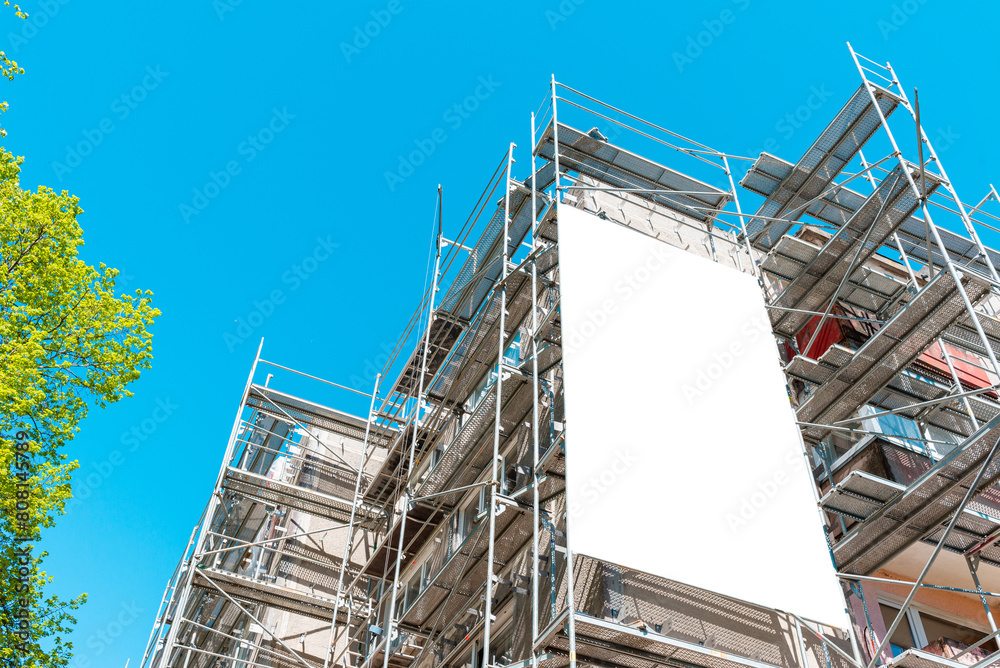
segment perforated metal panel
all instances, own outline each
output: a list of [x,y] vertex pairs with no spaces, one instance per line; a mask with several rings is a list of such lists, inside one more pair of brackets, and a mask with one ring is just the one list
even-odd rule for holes
[[[916,541],[946,519],[961,500],[984,462],[987,454],[1000,436],[1000,426],[983,429],[979,438],[956,450],[902,492],[888,502],[881,510],[866,521],[857,525],[833,547],[834,559],[841,571],[859,574],[870,574],[902,549]],[[980,491],[1000,479],[1000,461],[994,460],[987,468],[981,481]]]
[[[839,228],[863,205],[866,197],[858,192],[846,187],[840,187],[828,193],[807,208],[806,213],[817,219]],[[767,197],[776,189],[781,179],[791,171],[792,165],[782,159],[765,153],[754,163],[743,182],[743,187]],[[931,243],[931,255],[928,255],[925,220],[916,216],[910,216],[900,226],[898,231],[904,250],[908,256],[920,263],[926,263],[929,256],[937,266],[943,266],[944,259],[936,243]],[[988,267],[979,253],[978,246],[968,238],[939,226],[938,231],[951,259],[957,263],[971,266],[984,273],[988,274]],[[994,267],[1000,266],[1000,252],[987,248],[987,252]]]
[[[301,591],[280,585],[257,580],[218,569],[204,568],[204,572],[228,594],[246,601],[280,609],[329,622],[332,618],[335,601],[331,598],[311,594],[307,591]],[[201,577],[195,577],[192,582],[194,586],[210,591],[217,591]],[[343,613],[346,619],[346,609]]]
[[[349,518],[352,504],[351,499],[341,499],[276,480],[253,474],[231,467],[227,467],[222,487],[271,506],[280,506],[297,509],[310,514],[346,522]],[[365,506],[357,509],[358,516],[371,518],[375,516]]]
[[[483,300],[501,273],[502,268],[501,255],[502,248],[500,240],[504,227],[505,203],[502,197],[485,230],[457,276],[447,290],[441,302],[440,310],[458,318],[468,320],[478,311]],[[536,214],[541,212],[545,205],[544,198],[536,198],[536,211],[532,213],[530,190],[515,189],[510,192],[510,221],[508,225],[508,257],[512,257],[531,226]]]
[[[729,193],[648,160],[607,142],[591,137],[587,134],[560,123],[558,129],[560,168],[565,171],[574,171],[591,177],[611,187],[619,188],[668,191],[678,191],[678,194],[659,192],[653,193],[633,193],[638,197],[646,199],[702,221],[710,220],[730,199]],[[554,158],[553,127],[551,121],[536,146],[536,155],[551,162]],[[679,194],[681,192],[699,194]]]
[[[966,310],[950,272],[941,272],[916,295],[905,308],[883,326],[834,374],[810,396],[797,412],[800,422],[831,424],[856,414],[857,410],[888,384],[894,376],[907,366]],[[965,286],[971,300],[976,301],[989,291],[988,284],[967,277]],[[810,427],[803,430],[803,437],[810,442],[819,442],[828,431],[820,427]]]
[[[817,254],[788,285],[775,301],[775,306],[814,311],[821,308],[837,291],[848,271],[863,265],[892,234],[902,221],[920,204],[901,170],[913,168],[909,164],[897,166],[845,225],[834,234]],[[812,316],[808,314],[772,309],[771,318],[775,332],[786,337],[794,336]],[[928,191],[935,189],[941,182],[936,178],[927,178]]]
[[854,470],[820,500],[820,506],[827,510],[861,521],[871,516],[889,500],[905,488],[903,485],[886,480],[862,471]]
[[886,665],[895,668],[960,668],[965,665],[956,661],[952,661],[925,651],[914,649],[909,649],[894,657],[887,662]]
[[[872,313],[878,313],[902,296],[906,287],[906,283],[864,266],[856,266],[838,296],[838,300]],[[799,238],[786,235],[782,237],[761,262],[761,268],[768,275],[788,284],[802,275],[806,267],[815,260],[820,251],[818,247]]]
[[[855,93],[794,167],[784,173],[771,156],[761,156],[761,167],[749,181],[745,178],[741,183],[744,187],[766,195],[767,199],[747,225],[747,233],[756,247],[767,250],[772,247],[778,239],[794,226],[794,222],[771,221],[767,218],[781,218],[794,221],[804,216],[806,203],[823,193],[846,164],[850,162],[880,125],[880,119],[863,84]],[[887,90],[875,86],[875,97],[884,116],[888,117],[898,105],[899,99]],[[765,174],[781,175],[781,181],[769,187]]]

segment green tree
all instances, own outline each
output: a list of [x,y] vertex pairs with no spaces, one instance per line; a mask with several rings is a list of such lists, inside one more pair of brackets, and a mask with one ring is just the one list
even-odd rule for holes
[[[24,69],[18,66],[17,62],[10,60],[4,51],[0,50],[0,76],[12,81],[16,74],[24,74]],[[25,19],[29,16],[22,11],[18,5],[14,5],[15,14],[18,18]],[[8,102],[0,100],[0,115],[8,108]],[[6,137],[6,131],[0,126],[0,138]],[[10,6],[9,0],[4,0],[4,6]]]
[[[83,241],[77,217],[83,212],[76,197],[41,186],[34,192],[21,188],[19,177],[22,160],[0,146],[0,667],[51,668],[67,665],[74,646],[65,637],[76,621],[72,613],[87,599],[85,594],[66,602],[44,592],[52,577],[40,568],[46,552],[34,552],[43,528],[52,527],[71,496],[71,473],[79,466],[61,451],[76,434],[91,405],[103,407],[131,394],[126,387],[151,365],[151,325],[160,312],[151,305],[151,293],[137,290],[134,295],[115,294],[116,268],[90,266],[78,257]],[[24,71],[0,51],[0,73],[9,80]],[[27,18],[15,4],[17,17]]]

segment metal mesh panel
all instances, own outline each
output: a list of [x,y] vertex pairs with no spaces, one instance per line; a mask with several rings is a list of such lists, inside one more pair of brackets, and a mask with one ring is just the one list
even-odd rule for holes
[[[614,664],[629,665],[622,663],[622,656],[648,656],[649,660],[662,664],[666,663],[703,666],[707,668],[733,668],[751,665],[792,667],[806,664],[797,659],[797,651],[791,650],[781,653],[773,653],[758,659],[654,634],[641,634],[631,633],[625,627],[619,630],[576,613],[577,655],[588,656]],[[826,662],[822,651],[815,640],[806,642],[812,665],[825,666]],[[831,655],[831,663],[836,668],[848,668],[848,664],[837,655]],[[564,636],[559,636],[552,644],[561,649],[569,649]]]
[[914,649],[910,649],[889,660],[886,665],[895,668],[954,668],[959,663],[954,661],[943,658],[921,650]]
[[[652,201],[702,221],[710,220],[730,199],[729,193],[650,161],[604,141],[595,139],[580,131],[560,123],[558,127],[560,151],[560,168],[565,171],[576,171],[616,188],[681,191],[706,194],[633,193],[638,197]],[[553,127],[551,121],[538,143],[536,154],[550,162],[554,159]]]
[[[906,283],[863,266],[855,268],[838,297],[838,300],[870,312],[879,313],[900,296],[906,288]],[[804,270],[816,259],[820,252],[819,248],[798,238],[785,235],[763,259],[761,267],[765,273],[786,283],[791,282],[803,274]]]
[[[429,389],[429,395],[439,398],[449,396],[452,401],[464,401],[469,395],[474,384],[479,381],[486,369],[497,362],[500,293],[495,291],[477,315],[478,325],[467,329],[466,333],[458,342],[438,376]],[[509,337],[521,324],[531,305],[530,277],[522,273],[512,273],[507,277],[507,316],[505,320],[505,338]]]
[[[798,219],[805,213],[804,205],[824,192],[846,164],[850,162],[880,125],[880,117],[871,102],[868,92],[863,84],[855,93],[789,173],[776,185],[756,214],[747,225],[747,233],[759,248],[770,249],[795,223],[769,221],[759,217]],[[884,116],[888,117],[899,103],[898,98],[884,89],[875,86],[875,97]],[[753,184],[760,189],[765,188],[764,179],[756,179]],[[772,156],[765,163],[774,171]],[[767,171],[762,168],[756,176]]]
[[[960,319],[944,333],[944,337],[949,343],[983,356],[987,356],[987,352],[979,335],[975,330],[970,315]],[[991,348],[996,356],[1000,358],[1000,321],[996,318],[977,311],[976,317],[986,334]]]
[[854,470],[820,501],[820,505],[826,510],[862,521],[868,518],[890,499],[906,487],[859,470]]
[[[908,365],[934,341],[940,333],[966,311],[950,272],[941,272],[917,294],[905,308],[878,330],[830,380],[816,390],[798,410],[799,421],[829,424],[849,417],[891,381],[893,377]],[[988,290],[988,285],[969,279],[965,287],[971,300],[978,301]],[[823,428],[807,428],[803,435],[809,442],[818,442],[826,435]]]
[[[478,310],[483,300],[501,273],[502,268],[501,245],[499,238],[503,232],[505,212],[505,201],[501,199],[484,232],[442,300],[440,310],[462,319],[470,320]],[[530,193],[516,188],[510,192],[510,221],[508,225],[508,257],[512,257],[529,229],[535,217],[545,207],[544,198],[536,198],[536,212],[532,213]]]
[[[335,601],[331,598],[311,594],[307,591],[301,591],[211,568],[203,569],[215,583],[228,594],[243,600],[303,615],[328,622],[332,617]],[[194,586],[213,591],[217,591],[202,578],[197,577],[193,581]]]
[[[865,200],[865,196],[845,186],[828,193],[818,201],[808,207],[807,212],[810,216],[839,228],[861,207]],[[769,154],[761,154],[742,182],[743,187],[767,197],[774,192],[779,182],[793,168],[790,163]],[[930,257],[927,252],[926,227],[924,220],[916,216],[909,216],[900,226],[898,233],[903,244],[903,248],[907,255],[921,263],[926,263],[929,256],[938,266],[943,266],[944,259],[936,243],[932,243]],[[952,260],[961,264],[971,263],[973,267],[984,273],[988,273],[988,267],[979,253],[978,246],[967,237],[939,227],[938,231]],[[987,252],[994,267],[1000,266],[1000,252],[987,248]]]
[[[496,385],[494,384],[452,442],[448,446],[438,462],[418,489],[416,496],[425,496],[443,491],[448,483],[460,468],[466,468],[471,465],[465,460],[487,432],[492,433],[496,414]],[[503,381],[501,392],[503,405],[526,383],[522,377],[511,375]],[[450,485],[455,488],[460,485]]]
[[[950,515],[961,500],[995,442],[1000,436],[1000,426],[984,432],[980,438],[958,450],[925,474],[887,505],[880,514],[852,529],[833,549],[834,558],[840,570],[860,574],[871,573],[902,549],[920,538]],[[979,488],[984,489],[1000,478],[1000,462],[994,460],[987,468]]]
[[[276,480],[253,474],[227,466],[223,484],[224,489],[230,490],[271,506],[281,506],[297,509],[312,515],[346,522],[349,518],[352,503],[350,499],[341,499]],[[371,517],[365,508],[358,508],[358,515],[362,517]]]
[[739,184],[744,188],[762,196],[767,197],[773,194],[782,181],[792,172],[793,164],[766,152],[762,152]]
[[[457,613],[470,605],[469,599],[481,591],[487,575],[487,564],[485,558],[488,551],[487,537],[480,535],[488,530],[487,522],[482,522],[470,536],[465,539],[463,546],[452,555],[437,575],[433,576],[428,586],[406,610],[400,620],[405,623],[431,627],[439,617],[443,621],[451,620]],[[507,511],[496,517],[496,539],[494,547],[494,571],[515,557],[531,536],[530,516],[516,511]],[[440,606],[448,600],[442,615]]]
[[[799,276],[792,281],[778,297],[775,304],[779,306],[809,310],[818,310],[834,295],[849,268],[862,266],[891,235],[903,219],[909,216],[919,203],[903,174],[902,169],[911,167],[898,165],[846,225],[834,234]],[[775,331],[787,337],[795,335],[812,316],[793,312],[773,310],[771,316]],[[928,189],[935,189],[940,181],[933,179],[928,181]]]

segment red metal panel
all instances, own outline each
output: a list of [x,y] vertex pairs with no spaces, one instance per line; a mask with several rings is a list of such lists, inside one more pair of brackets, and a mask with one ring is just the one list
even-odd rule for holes
[[[841,320],[834,318],[827,318],[814,342],[807,352],[803,348],[808,344],[813,335],[822,316],[814,316],[796,336],[796,341],[801,354],[814,360],[819,358],[831,346],[842,341],[844,337],[841,327]],[[839,309],[835,307],[830,313],[837,316]]]
[[[945,343],[945,349],[950,357],[958,377],[963,386],[968,389],[978,389],[992,385],[985,370],[979,367],[983,366],[983,361],[973,354]],[[951,379],[951,374],[939,344],[935,343],[919,357],[919,361],[939,372],[946,378]]]

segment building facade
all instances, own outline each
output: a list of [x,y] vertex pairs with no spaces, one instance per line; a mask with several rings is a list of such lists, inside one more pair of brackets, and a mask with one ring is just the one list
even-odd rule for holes
[[[999,320],[1000,256],[980,241],[1000,220],[988,212],[994,189],[975,206],[961,200],[927,136],[914,148],[916,111],[891,67],[850,51],[860,84],[801,158],[793,162],[765,153],[750,160],[712,149],[554,81],[531,122],[531,150],[507,149],[463,228],[449,241],[439,226],[434,280],[373,389],[369,416],[356,417],[276,389],[267,370],[292,371],[256,357],[210,501],[167,587],[143,663],[159,668],[279,666],[386,668],[578,667],[615,668],[755,668],[989,665],[998,658],[994,609],[1000,589],[1000,479]],[[848,617],[840,626],[574,551],[566,489],[573,474],[574,423],[566,417],[564,352],[581,332],[564,332],[559,230],[570,209],[631,230],[758,282],[776,365],[784,371],[806,475],[815,491],[816,519]],[[741,542],[731,536],[665,536],[662,513],[649,515],[648,532],[664,532],[664,562],[672,550],[728,551],[739,570]],[[726,467],[724,450],[685,474],[711,484],[713,467]],[[698,513],[698,508],[674,507],[663,513]],[[807,593],[815,582],[793,583]],[[740,577],[762,578],[749,567]]]

